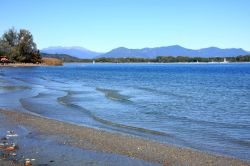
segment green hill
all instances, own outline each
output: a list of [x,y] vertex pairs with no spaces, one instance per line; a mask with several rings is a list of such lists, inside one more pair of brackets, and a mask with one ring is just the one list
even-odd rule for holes
[[41,53],[41,56],[45,58],[56,58],[62,60],[64,61],[62,62],[81,62],[82,60],[78,58],[65,54],[51,54]]

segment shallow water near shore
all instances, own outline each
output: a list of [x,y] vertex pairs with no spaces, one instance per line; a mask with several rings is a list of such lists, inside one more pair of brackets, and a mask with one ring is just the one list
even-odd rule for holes
[[[13,137],[9,137],[5,142],[9,143],[9,144],[13,143],[18,145],[18,149],[11,153],[16,153],[14,157],[10,155],[7,158],[3,159],[1,153],[3,152],[0,148],[0,166],[2,160],[11,162],[15,161],[15,163],[19,165],[23,165],[27,159],[31,160],[32,165],[51,165],[49,166],[58,165],[72,165],[70,166],[89,165],[101,166],[105,165],[116,166],[124,165],[125,162],[127,165],[140,166],[158,166],[161,164],[152,163],[137,159],[127,157],[122,155],[100,152],[75,147],[67,145],[63,142],[69,139],[65,136],[51,135],[42,134],[38,132],[19,124],[14,124],[7,120],[4,116],[0,115],[1,124],[0,129],[0,138],[2,138],[6,138],[7,131],[13,131],[17,136]],[[0,141],[1,144],[3,141],[2,139]]]
[[6,108],[26,112],[30,112],[47,117],[77,124],[111,131],[124,133],[158,141],[215,153],[232,156],[241,159],[250,160],[250,64],[67,64],[61,67],[39,67],[17,68],[0,68],[0,108]]

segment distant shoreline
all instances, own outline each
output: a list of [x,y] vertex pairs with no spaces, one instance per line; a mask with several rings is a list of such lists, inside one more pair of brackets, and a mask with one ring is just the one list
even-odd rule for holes
[[250,62],[229,62],[225,63],[219,62],[198,62],[200,63],[194,62],[149,62],[151,63],[147,62],[121,62],[117,63],[113,62],[98,62],[94,63],[90,62],[64,62],[64,64],[212,64],[210,65],[215,64],[250,64]]
[[121,62],[117,63],[111,62],[98,62],[94,63],[88,62],[65,62],[60,65],[50,65],[43,63],[36,64],[30,63],[14,63],[4,64],[0,64],[0,68],[3,67],[37,67],[54,66],[63,66],[64,63],[65,64],[98,64],[150,64],[167,64],[171,65],[178,64],[195,64],[199,65],[200,64],[217,65],[234,64],[250,64],[250,62],[230,62],[226,63],[216,62],[212,63],[208,62],[198,62],[200,63],[192,62],[171,62],[165,63],[167,62],[162,63],[156,62],[149,62],[151,63],[145,62]]
[[147,161],[158,163],[165,165],[233,165],[250,165],[249,161],[245,161],[223,156],[216,155],[198,151],[186,148],[181,148],[176,146],[164,144],[152,141],[129,136],[120,134],[112,133],[91,128],[79,126],[59,121],[33,115],[26,113],[17,112],[2,110],[0,108],[0,113],[5,115],[6,118],[12,120],[21,125],[27,126],[33,128],[38,131],[44,133],[51,135],[63,135],[71,137],[74,140],[79,140],[74,142],[67,141],[70,146],[71,146],[104,152],[125,155],[134,158],[141,159]]

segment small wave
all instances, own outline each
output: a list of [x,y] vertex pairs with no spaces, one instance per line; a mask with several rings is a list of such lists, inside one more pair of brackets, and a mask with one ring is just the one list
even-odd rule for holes
[[87,91],[74,91],[68,90],[70,91],[65,91],[70,95],[75,95],[88,94],[93,92]]
[[35,85],[39,85],[41,84],[34,83],[29,81],[22,78],[14,77],[10,77],[13,79],[24,82],[25,83],[33,84]]
[[80,95],[90,93],[92,92],[84,91],[75,91],[67,90],[63,92],[67,93],[65,96],[57,98],[57,101],[62,104],[67,104],[65,103],[64,102],[64,101],[69,100],[71,98],[72,98],[73,95]]
[[148,92],[157,94],[171,96],[180,98],[187,99],[192,98],[192,96],[185,95],[179,94],[169,91],[161,91],[156,89],[145,87],[137,87],[137,89],[143,90]]
[[68,100],[73,98],[73,95],[79,95],[89,93],[91,92],[85,91],[79,91],[65,90],[67,91],[63,91],[67,94],[65,96],[59,97],[58,96],[57,101],[61,104],[66,105],[67,103],[65,101],[69,102],[70,101]]
[[204,124],[204,125],[213,127],[214,126],[218,127],[235,129],[242,128],[249,128],[250,130],[250,125],[248,124],[238,124],[228,123],[212,121],[209,121],[201,119],[196,119],[184,116],[170,115],[164,114],[164,116],[161,112],[153,111],[146,111],[142,113],[149,115],[156,116],[158,117],[156,118],[162,118],[174,120],[188,123],[197,124],[197,125]]
[[0,76],[5,76],[5,74],[1,73],[0,72]]
[[37,77],[39,78],[43,80],[49,81],[48,80],[46,77],[42,76],[39,76],[41,77]]
[[23,90],[31,89],[31,87],[23,86],[0,86],[0,90],[1,89],[9,91]]
[[106,125],[121,128],[131,130],[139,132],[147,133],[157,135],[172,137],[172,136],[163,132],[153,130],[137,127],[125,125],[123,124],[115,123],[111,121],[103,119],[97,116],[92,112],[82,107],[75,104],[70,103],[68,100],[69,96],[71,96],[70,92],[69,94],[68,92],[67,95],[58,98],[58,102],[72,109],[74,109],[82,111],[87,115],[96,121]]
[[26,80],[21,78],[15,77],[10,77],[13,79],[18,80],[24,82],[28,82]]
[[2,83],[6,83],[8,81],[1,79],[0,82]]
[[63,81],[60,81],[53,79],[50,80],[53,82],[55,82],[65,84],[69,84]]
[[244,140],[236,139],[232,139],[231,142],[238,144],[242,146],[244,146],[250,148],[250,140]]
[[35,96],[31,97],[34,98],[41,98],[45,97],[50,96],[50,94],[39,92],[41,93],[39,93]]
[[96,90],[101,92],[104,93],[107,98],[112,100],[126,102],[131,102],[130,97],[125,95],[120,94],[118,90],[114,90],[101,88],[96,88]]
[[43,76],[39,76],[41,77],[37,77],[39,78],[46,81],[55,82],[64,84],[68,84],[66,82],[55,80],[57,79],[51,79]]
[[23,108],[31,113],[34,113],[39,115],[43,115],[44,113],[44,111],[40,109],[38,109],[40,108],[36,106],[38,105],[35,105],[29,102],[28,99],[29,98],[22,98],[20,99],[19,100],[19,101]]
[[146,87],[137,87],[137,89],[144,90],[150,92],[157,92],[157,90],[155,89],[150,88]]
[[33,85],[41,87],[45,87],[45,85],[33,82],[34,81],[30,81],[23,78],[13,77],[11,77],[12,79],[23,82],[29,85]]

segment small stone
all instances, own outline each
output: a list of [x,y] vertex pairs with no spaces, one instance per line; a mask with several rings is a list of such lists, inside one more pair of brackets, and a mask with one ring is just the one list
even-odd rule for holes
[[7,137],[2,137],[1,140],[8,140]]
[[13,134],[16,133],[12,130],[6,132],[9,134]]
[[17,159],[13,159],[12,162],[14,163],[18,163]]
[[18,155],[16,153],[11,153],[10,155],[14,156]]
[[19,146],[15,144],[13,144],[9,146],[4,149],[4,150],[8,151],[12,151],[20,149],[19,148]]
[[15,134],[10,134],[6,135],[6,137],[17,137],[19,135]]
[[14,151],[15,149],[15,147],[14,146],[10,146],[5,149],[7,151]]
[[30,161],[31,160],[26,160],[25,162],[25,166],[31,166],[32,165]]

